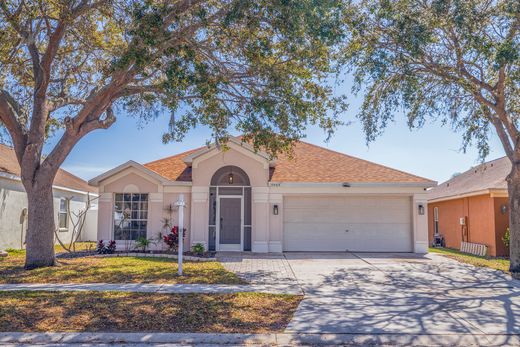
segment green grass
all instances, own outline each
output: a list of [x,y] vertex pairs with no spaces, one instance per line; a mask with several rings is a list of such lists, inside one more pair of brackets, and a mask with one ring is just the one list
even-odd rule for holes
[[169,294],[147,293],[107,292],[22,292],[0,292],[0,316],[9,319],[0,319],[0,331],[41,332],[63,331],[68,332],[95,331],[112,332],[193,332],[216,333],[267,333],[284,331],[303,296],[250,293],[222,294]]
[[235,274],[228,271],[218,262],[211,261],[207,262],[183,262],[183,277],[177,276],[177,260],[167,258],[129,257],[85,257],[66,259],[58,257],[56,266],[29,270],[24,269],[25,251],[9,251],[9,257],[0,258],[0,283],[190,283],[213,284],[238,284],[245,283]]
[[486,267],[502,271],[509,274],[510,261],[506,259],[496,258],[484,257],[463,253],[457,250],[446,248],[429,248],[429,252],[434,253],[441,254],[455,260],[465,263],[473,265],[479,267]]

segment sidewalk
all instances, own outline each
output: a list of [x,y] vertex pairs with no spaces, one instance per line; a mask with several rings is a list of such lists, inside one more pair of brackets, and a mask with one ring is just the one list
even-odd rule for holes
[[92,346],[96,345],[125,346],[145,346],[158,345],[163,346],[172,344],[181,345],[247,345],[266,346],[281,345],[285,346],[296,345],[326,345],[375,346],[387,345],[394,346],[475,346],[518,346],[520,341],[517,335],[493,335],[489,336],[469,334],[424,335],[410,334],[294,334],[286,333],[264,334],[177,333],[39,333],[5,332],[0,334],[0,345],[33,345],[60,346],[71,345]]
[[130,292],[174,294],[196,293],[213,294],[235,293],[242,292],[252,292],[276,294],[284,294],[303,295],[301,289],[298,285],[290,284],[262,284],[240,285],[204,284],[162,284],[118,283],[114,284],[110,283],[67,284],[55,283],[47,284],[0,284],[0,291],[117,291]]

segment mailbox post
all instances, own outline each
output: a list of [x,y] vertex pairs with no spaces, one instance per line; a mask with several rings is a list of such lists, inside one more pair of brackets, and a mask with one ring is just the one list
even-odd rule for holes
[[185,208],[184,194],[180,194],[175,206],[178,206],[178,275],[182,277],[183,271],[182,267],[183,259],[183,251],[184,225],[183,227],[184,221],[184,206]]

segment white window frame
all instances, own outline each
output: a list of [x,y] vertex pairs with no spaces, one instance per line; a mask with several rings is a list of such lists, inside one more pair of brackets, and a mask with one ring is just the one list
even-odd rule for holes
[[[58,220],[59,230],[62,231],[67,231],[69,227],[69,208],[70,210],[68,199],[66,198],[60,198],[59,209],[58,216]],[[61,216],[65,214],[65,224],[63,227],[61,224]],[[62,209],[62,201],[64,204],[64,209]]]
[[[131,222],[135,221],[138,222],[146,222],[145,233],[144,237],[147,238],[148,236],[148,218],[150,214],[150,198],[149,193],[114,193],[113,199],[113,211],[112,216],[113,214],[112,231],[112,239],[118,241],[134,241],[138,239],[116,239],[115,236],[116,229],[115,231],[116,223],[115,214],[119,212],[116,211],[116,203],[120,201],[124,203],[124,194],[130,194],[130,205],[131,207],[133,202],[132,195],[147,195],[146,201],[147,205],[147,210],[138,209],[139,216],[141,212],[146,212],[146,218],[129,218],[128,221]],[[123,200],[117,200],[117,195],[123,195]],[[135,211],[131,208],[130,208],[130,215]],[[141,198],[138,202],[140,204],[144,202]]]
[[438,207],[434,207],[433,212],[434,233],[434,235],[439,235],[439,209]]

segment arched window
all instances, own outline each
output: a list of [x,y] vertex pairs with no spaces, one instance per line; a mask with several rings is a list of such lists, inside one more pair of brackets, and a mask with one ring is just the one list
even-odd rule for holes
[[226,166],[217,170],[212,177],[211,182],[211,186],[249,186],[250,184],[249,178],[247,174],[241,168],[234,166]]

